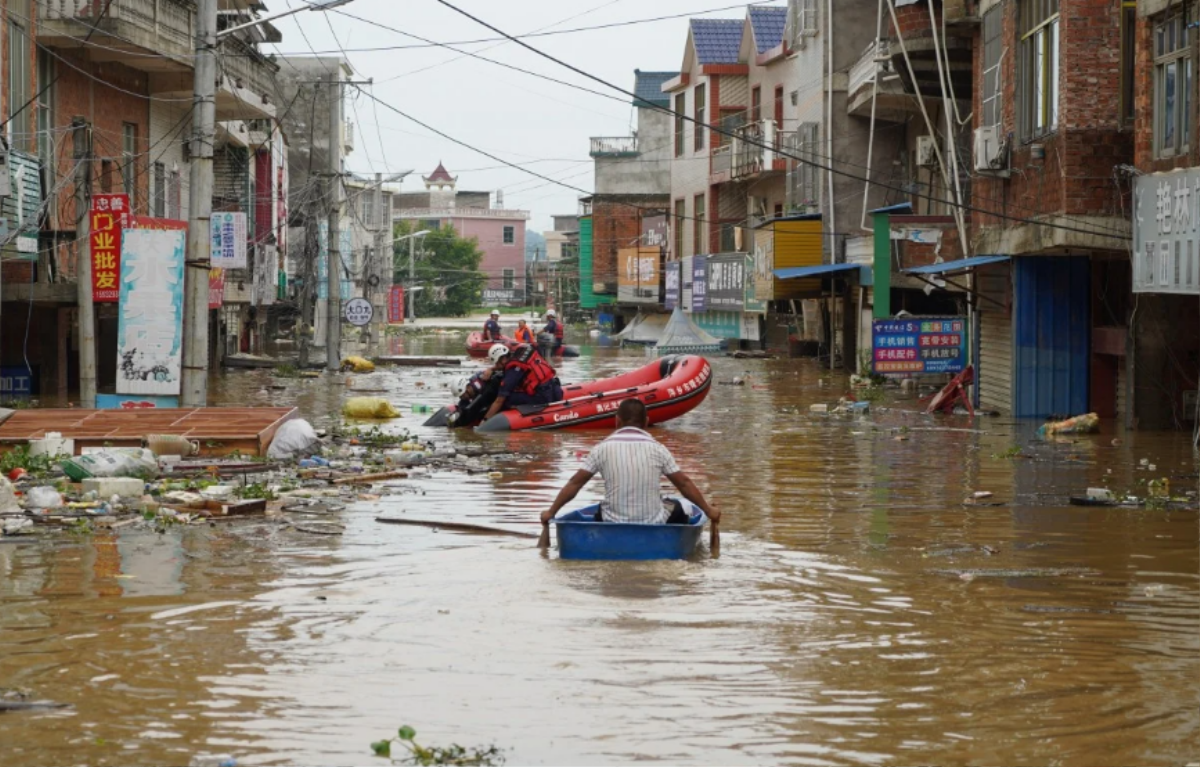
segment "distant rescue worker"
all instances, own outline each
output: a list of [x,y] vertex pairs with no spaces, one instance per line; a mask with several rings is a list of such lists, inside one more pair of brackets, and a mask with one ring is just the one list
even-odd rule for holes
[[518,319],[518,327],[515,333],[514,339],[521,344],[527,344],[532,346],[536,345],[536,340],[532,330],[528,327],[526,319]]
[[499,322],[500,312],[494,308],[490,314],[489,318],[485,323],[483,331],[483,341],[501,341],[501,328]]
[[495,344],[489,351],[489,356],[503,376],[498,394],[483,420],[489,419],[505,408],[536,404],[547,404],[562,400],[563,390],[553,367],[530,345],[520,345],[511,350],[503,344]]
[[550,309],[545,312],[547,323],[542,332],[553,337],[553,343],[550,345],[551,353],[555,353],[563,346],[564,330],[562,323],[557,318],[556,310]]

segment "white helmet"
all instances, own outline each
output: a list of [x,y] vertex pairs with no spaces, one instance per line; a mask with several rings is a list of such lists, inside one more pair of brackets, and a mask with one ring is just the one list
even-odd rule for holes
[[494,309],[490,311],[490,316],[500,316],[500,313],[498,309]]
[[550,317],[555,317],[557,312],[553,309],[549,309],[545,312],[545,316]]
[[510,352],[507,346],[503,344],[497,343],[490,347],[488,352],[488,356],[492,363],[496,363],[504,357],[509,355]]
[[464,392],[470,381],[470,376],[460,376],[453,383],[454,392],[458,394]]

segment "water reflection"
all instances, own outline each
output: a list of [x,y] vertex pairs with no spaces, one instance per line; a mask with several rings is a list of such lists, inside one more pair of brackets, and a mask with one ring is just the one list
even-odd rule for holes
[[[1200,668],[1200,587],[1196,512],[1071,508],[1065,499],[1091,485],[1133,489],[1155,471],[1195,483],[1196,459],[1181,434],[1107,434],[1034,444],[1029,425],[998,420],[936,419],[879,407],[862,419],[809,415],[809,403],[835,401],[847,382],[806,362],[716,359],[709,401],[655,433],[724,513],[722,558],[662,563],[567,562],[539,555],[526,541],[375,524],[381,512],[518,525],[533,520],[604,433],[481,435],[423,429],[412,404],[440,405],[459,370],[399,368],[362,376],[279,381],[263,371],[227,372],[212,382],[217,399],[296,405],[318,426],[328,426],[354,388],[381,388],[406,416],[387,425],[445,446],[503,448],[521,456],[494,475],[435,472],[403,482],[404,492],[348,509],[344,537],[309,536],[264,525],[201,528],[160,536],[126,531],[48,545],[0,545],[0,679],[75,706],[64,713],[0,715],[0,764],[181,764],[198,751],[232,752],[245,764],[365,763],[368,743],[410,723],[431,743],[500,744],[512,763],[598,764],[649,758],[682,763],[879,764],[883,763],[1178,764],[1194,758],[1198,726],[1194,681]],[[604,348],[561,365],[567,381],[632,369],[645,358]],[[457,354],[460,336],[392,339],[394,354]],[[594,480],[578,503],[595,501],[603,490]],[[963,503],[977,491],[991,492],[990,505]],[[744,386],[720,384],[749,374]]]

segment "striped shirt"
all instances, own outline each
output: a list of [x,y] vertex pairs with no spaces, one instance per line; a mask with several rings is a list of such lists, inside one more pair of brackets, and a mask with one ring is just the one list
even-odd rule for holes
[[616,431],[592,450],[584,461],[583,470],[593,474],[600,474],[605,481],[605,498],[601,508],[605,521],[656,524],[665,523],[669,514],[660,497],[660,477],[681,471],[669,451],[643,430],[631,426]]

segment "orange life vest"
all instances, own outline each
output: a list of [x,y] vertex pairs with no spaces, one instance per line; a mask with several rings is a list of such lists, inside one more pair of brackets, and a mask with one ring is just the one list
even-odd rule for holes
[[536,343],[534,335],[531,329],[527,327],[518,327],[515,334],[515,339],[518,343],[534,345]]
[[521,345],[511,351],[509,361],[505,366],[505,372],[515,368],[522,370],[526,374],[515,390],[528,395],[533,395],[539,387],[555,379],[557,373],[531,345]]

